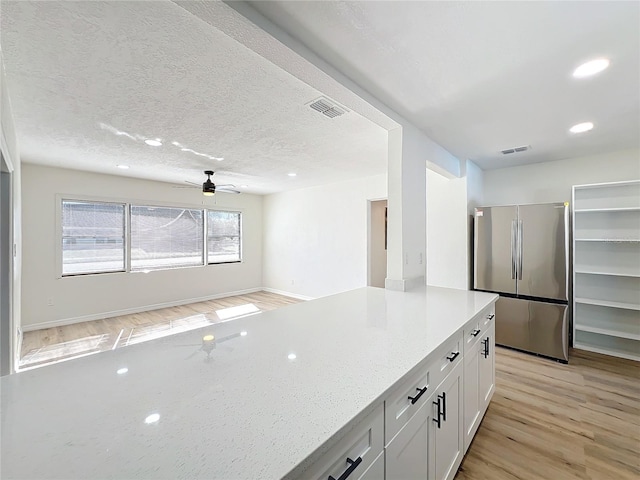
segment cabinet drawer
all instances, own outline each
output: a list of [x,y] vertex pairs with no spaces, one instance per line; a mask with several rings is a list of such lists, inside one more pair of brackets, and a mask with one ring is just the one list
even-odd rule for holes
[[429,372],[426,367],[403,383],[388,396],[385,401],[385,445],[388,444],[419,409],[430,395]]
[[464,333],[464,353],[472,351],[477,342],[484,336],[495,318],[495,305],[493,304],[480,313],[470,322],[465,326]]
[[462,332],[436,351],[434,356],[434,360],[430,365],[429,370],[433,387],[437,388],[438,386],[462,359],[463,350],[462,349],[463,339]]
[[384,417],[383,403],[371,413],[334,445],[301,476],[301,478],[319,480],[328,480],[330,475],[338,480],[348,470],[352,471],[348,478],[357,480],[367,471],[383,450],[384,437]]

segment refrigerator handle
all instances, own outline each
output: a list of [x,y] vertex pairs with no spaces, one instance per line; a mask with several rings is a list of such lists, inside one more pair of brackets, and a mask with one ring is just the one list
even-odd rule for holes
[[511,225],[511,278],[516,280],[516,255],[517,257],[516,248],[517,250],[516,241],[516,220],[512,220]]
[[518,236],[517,242],[518,244],[518,254],[517,259],[518,257],[517,274],[518,280],[522,280],[523,256],[523,221],[519,219],[518,224],[518,230],[517,228]]

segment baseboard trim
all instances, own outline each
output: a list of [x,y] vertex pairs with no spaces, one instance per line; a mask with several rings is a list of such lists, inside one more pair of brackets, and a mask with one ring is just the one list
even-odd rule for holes
[[[56,320],[27,325],[22,325],[21,330],[25,332],[70,325],[89,321],[106,319],[124,315],[133,314],[160,309],[222,298],[232,296],[254,293],[260,291],[269,291],[269,289],[258,287],[249,289],[227,292],[206,296],[170,302],[148,305],[113,311],[87,315],[76,317]],[[293,294],[281,293],[273,290],[273,293],[278,293],[296,298]]]
[[297,294],[289,292],[271,288],[264,287],[262,290],[271,293],[273,293],[298,299],[302,300],[307,301],[315,299],[315,297],[311,297]]

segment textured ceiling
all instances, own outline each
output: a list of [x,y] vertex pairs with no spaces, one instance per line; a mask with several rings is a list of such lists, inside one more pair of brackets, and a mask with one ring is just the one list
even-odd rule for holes
[[[485,169],[566,158],[640,146],[640,2],[468,2],[384,2],[270,1],[250,3],[253,7],[375,96],[418,126],[433,139],[461,159],[472,159]],[[595,77],[579,80],[573,79],[571,73],[580,63],[598,56],[611,58],[611,68]],[[587,134],[573,136],[568,133],[569,126],[591,120],[597,127]],[[532,151],[503,157],[500,149],[531,144]]]
[[[217,170],[216,183],[234,183],[247,192],[268,193],[386,172],[387,131],[352,111],[331,120],[305,105],[323,95],[178,5],[169,1],[136,2],[2,2],[0,37],[19,142],[24,161],[48,165],[173,182],[184,181],[203,182],[205,169]],[[158,148],[146,145],[143,140],[158,138],[164,144]],[[131,166],[125,171],[116,168],[117,163]]]

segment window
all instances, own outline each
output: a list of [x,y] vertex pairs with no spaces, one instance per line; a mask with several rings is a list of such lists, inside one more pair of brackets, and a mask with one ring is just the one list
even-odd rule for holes
[[240,253],[241,239],[241,214],[238,212],[214,211],[208,211],[207,224],[207,233],[208,263],[216,263],[239,262],[241,259]]
[[125,271],[125,204],[118,204],[62,200],[62,275],[69,275]]
[[177,208],[135,206],[131,205],[131,270],[141,270],[203,265],[203,211]]

